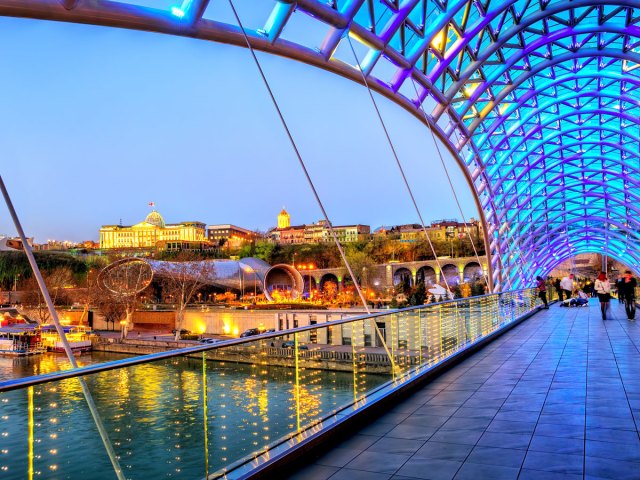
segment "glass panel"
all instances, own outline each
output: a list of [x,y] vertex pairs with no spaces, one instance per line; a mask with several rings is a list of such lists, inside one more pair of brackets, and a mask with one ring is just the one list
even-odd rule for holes
[[233,345],[213,345],[207,350],[120,368],[64,380],[52,380],[37,386],[0,393],[0,474],[9,478],[114,478],[114,470],[81,387],[85,382],[126,479],[159,477],[200,478],[242,467],[233,473],[248,472],[258,454],[286,448],[289,440],[324,421],[330,423],[333,417],[362,407],[364,397],[380,388],[394,389],[408,378],[402,376],[417,367],[427,367],[468,346],[525,313],[535,309],[536,289],[531,289],[447,302],[334,324],[326,324]]

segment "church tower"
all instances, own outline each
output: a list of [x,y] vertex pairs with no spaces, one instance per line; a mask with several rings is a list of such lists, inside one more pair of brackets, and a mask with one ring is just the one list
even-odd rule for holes
[[277,218],[278,220],[277,225],[278,225],[277,229],[285,229],[290,227],[290,216],[284,208],[282,210],[279,214]]

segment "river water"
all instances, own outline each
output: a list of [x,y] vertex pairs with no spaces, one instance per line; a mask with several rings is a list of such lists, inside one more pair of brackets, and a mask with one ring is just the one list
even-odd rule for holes
[[[300,369],[297,377],[293,368],[205,361],[194,358],[176,358],[90,375],[85,378],[116,454],[127,478],[136,479],[178,478],[199,479],[259,449],[352,401],[355,393],[361,393],[388,380],[383,376]],[[0,478],[19,479],[41,478],[52,479],[109,479],[116,478],[77,379],[71,379],[34,387],[32,401],[26,389],[0,394]],[[3,380],[58,371],[68,364],[63,354],[45,354],[26,358],[0,358],[0,376]],[[94,352],[77,357],[80,365],[119,359],[126,356]],[[30,404],[33,416],[29,422]]]

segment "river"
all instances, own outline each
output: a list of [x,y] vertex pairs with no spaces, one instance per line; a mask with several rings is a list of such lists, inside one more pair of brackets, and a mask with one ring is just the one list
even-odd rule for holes
[[[193,358],[176,358],[87,376],[86,381],[127,479],[170,478],[199,479],[263,447],[353,400],[355,390],[360,393],[388,380],[383,376],[301,369],[296,380],[295,370],[291,368],[207,361],[204,370],[202,360]],[[35,478],[58,479],[113,479],[115,475],[76,378],[34,387],[31,402],[27,390],[8,392],[0,396],[0,478],[21,479]],[[63,354],[49,354],[24,358],[0,358],[0,374],[2,380],[57,371],[69,365]],[[78,364],[84,365],[118,359],[127,356],[94,352],[77,357]],[[29,472],[29,449],[33,449],[32,473]],[[34,418],[29,422],[30,404]]]

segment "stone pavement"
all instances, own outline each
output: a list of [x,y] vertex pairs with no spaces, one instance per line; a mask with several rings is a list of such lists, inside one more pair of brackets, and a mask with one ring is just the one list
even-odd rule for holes
[[502,479],[640,479],[640,442],[638,428],[640,420],[640,326],[627,320],[622,306],[614,299],[608,321],[601,321],[598,299],[591,299],[589,308],[560,308],[557,304],[537,314],[436,379],[388,412],[289,478],[299,480]]

